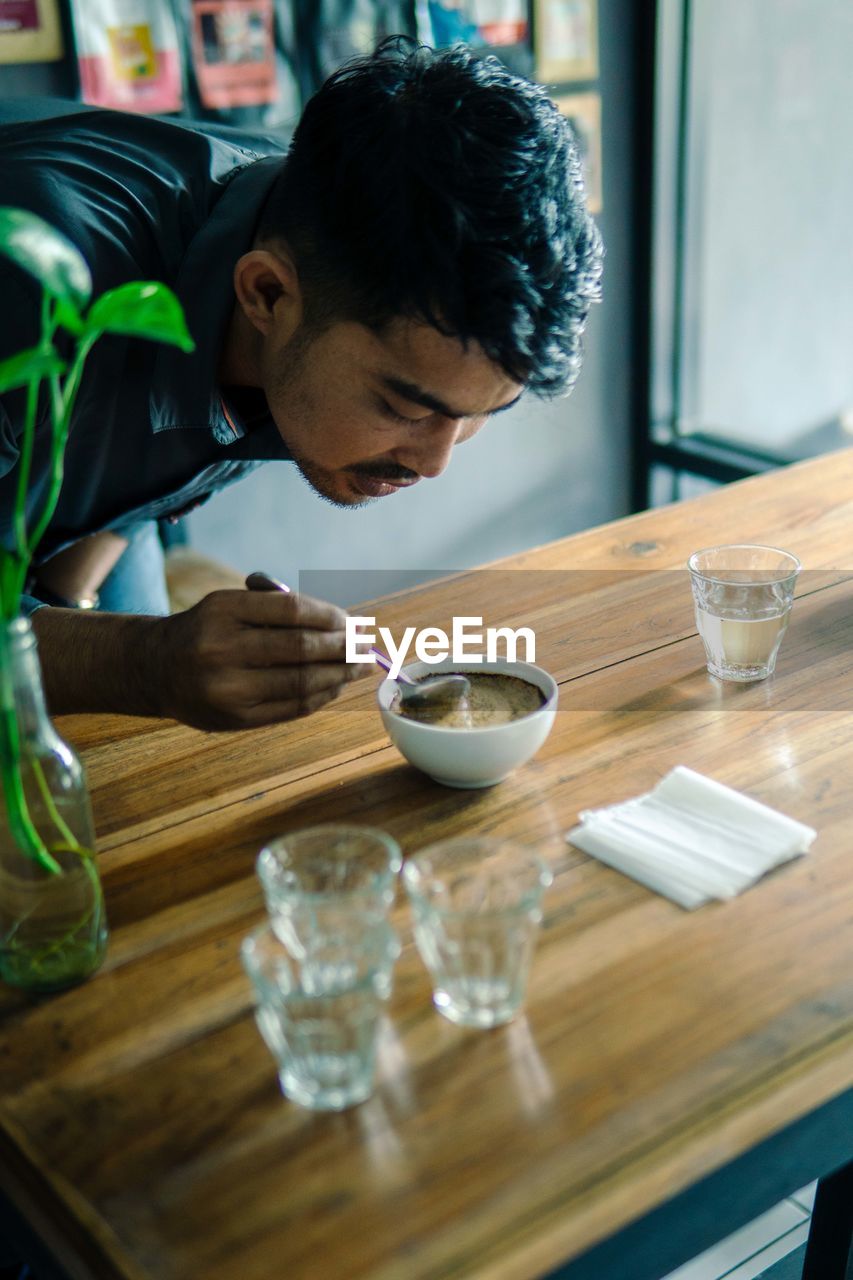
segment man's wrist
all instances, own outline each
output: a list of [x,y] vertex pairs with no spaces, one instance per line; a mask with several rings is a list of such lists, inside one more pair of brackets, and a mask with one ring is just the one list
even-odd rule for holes
[[[174,714],[174,703],[171,694],[171,671],[166,656],[169,617],[147,617],[141,618],[137,615],[113,615],[126,618],[128,623],[124,640],[125,664],[129,683],[135,691],[135,701],[140,709],[139,714],[172,718]],[[144,625],[133,625],[140,622]]]
[[52,713],[103,712],[148,716],[171,715],[168,689],[168,665],[164,658],[164,625],[169,619],[138,615],[85,612],[55,608],[36,610],[33,616],[48,703]]
[[93,610],[99,607],[99,597],[97,592],[73,598],[61,595],[47,587],[36,578],[27,584],[27,593],[46,605],[53,607],[84,610]]

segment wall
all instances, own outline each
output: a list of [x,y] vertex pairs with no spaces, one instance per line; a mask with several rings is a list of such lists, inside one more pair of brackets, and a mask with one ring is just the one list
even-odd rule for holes
[[[338,511],[314,496],[290,464],[274,463],[212,500],[187,520],[191,541],[198,549],[240,570],[264,569],[295,583],[300,569],[349,569],[424,570],[464,567],[517,551],[624,514],[628,508],[629,397],[631,373],[631,246],[634,5],[631,0],[599,0],[604,184],[604,208],[599,220],[607,248],[603,304],[593,309],[587,332],[585,365],[571,398],[545,403],[525,399],[460,450],[444,476],[359,511]],[[66,92],[67,73],[60,68],[0,68],[0,95],[21,93],[32,82],[36,92]],[[385,589],[393,588],[393,575],[382,580]]]

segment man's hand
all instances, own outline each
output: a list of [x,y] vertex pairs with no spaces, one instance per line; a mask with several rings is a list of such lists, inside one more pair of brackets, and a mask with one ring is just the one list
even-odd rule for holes
[[256,726],[307,715],[334,699],[343,686],[364,672],[364,667],[345,664],[345,612],[330,604],[300,595],[229,590],[213,592],[191,609],[163,620],[163,713],[202,729],[232,729]]
[[253,727],[307,715],[331,701],[346,683],[370,670],[366,666],[345,664],[345,613],[333,605],[295,594],[230,590],[211,593],[190,610],[163,618],[45,608],[33,615],[50,709],[55,714],[89,711],[173,717],[203,730],[226,730]]

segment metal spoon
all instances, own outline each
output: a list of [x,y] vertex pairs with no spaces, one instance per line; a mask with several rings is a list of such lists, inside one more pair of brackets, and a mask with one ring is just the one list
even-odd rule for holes
[[[470,683],[465,676],[457,674],[433,677],[426,683],[414,680],[401,671],[395,679],[400,687],[400,703],[405,709],[428,717],[441,715],[466,700],[470,692]],[[263,572],[256,571],[249,574],[245,579],[247,589],[258,591],[278,591],[289,594],[291,590],[285,583]],[[390,658],[378,648],[371,646],[370,650],[379,665],[389,672],[392,665]]]

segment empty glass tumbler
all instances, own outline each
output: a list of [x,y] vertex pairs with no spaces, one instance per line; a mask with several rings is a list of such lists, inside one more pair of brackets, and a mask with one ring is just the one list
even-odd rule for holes
[[800,562],[792,554],[776,548],[750,544],[735,544],[708,548],[695,552],[688,561],[695,606],[697,627],[705,649],[708,672],[723,680],[746,682],[764,679],[773,673],[780,645],[788,624]]
[[302,1106],[317,1110],[341,1110],[366,1100],[372,1092],[376,1068],[377,1039],[382,1011],[391,989],[391,971],[400,951],[398,939],[388,922],[360,919],[338,938],[320,938],[294,955],[269,921],[244,939],[240,956],[255,991],[257,1027],[276,1062],[283,1095]]
[[522,1005],[537,931],[542,918],[541,898],[554,877],[541,857],[509,841],[486,837],[452,839],[430,846],[405,862],[403,878],[413,911],[415,938],[421,956],[433,979],[433,1003],[446,1018],[461,1025],[486,1028],[509,1022]]
[[318,914],[344,906],[373,911],[384,917],[393,903],[402,857],[398,844],[386,833],[366,826],[326,824],[278,837],[261,850],[256,865],[271,918],[288,913],[298,906],[305,920],[312,909]]

